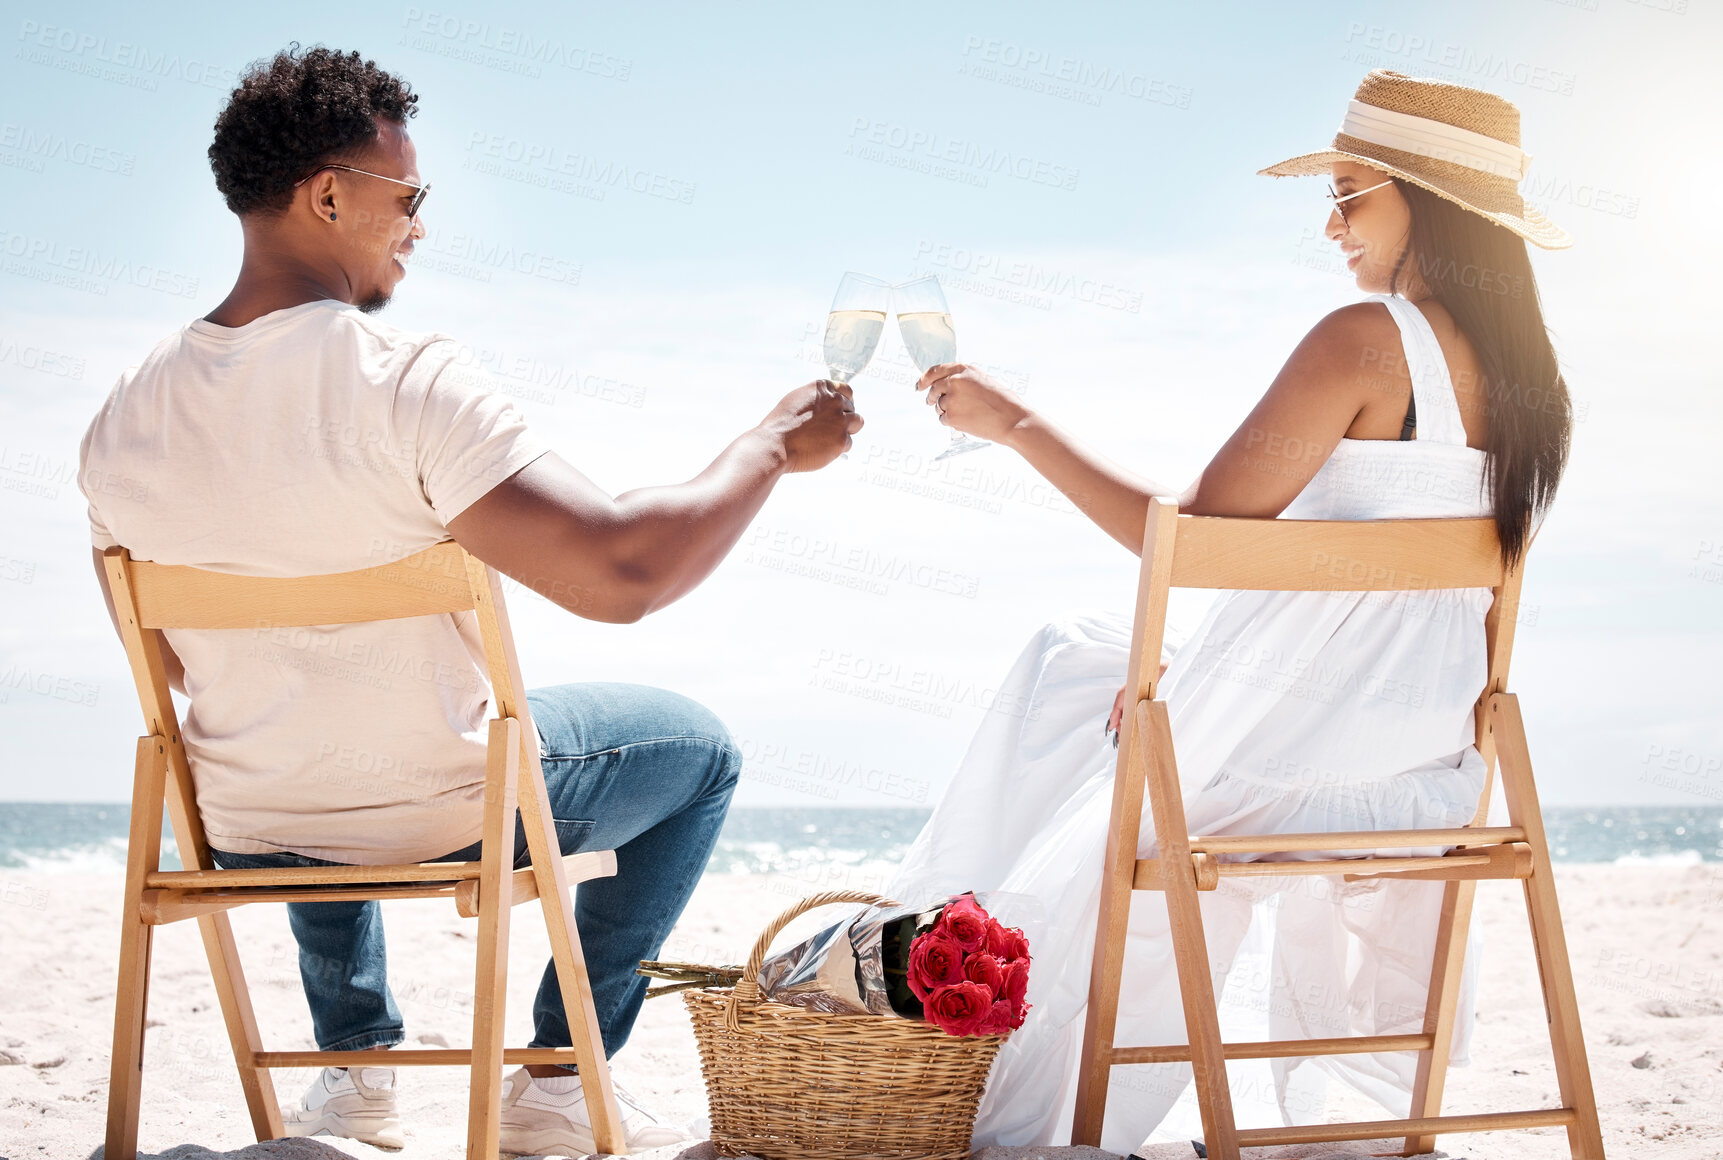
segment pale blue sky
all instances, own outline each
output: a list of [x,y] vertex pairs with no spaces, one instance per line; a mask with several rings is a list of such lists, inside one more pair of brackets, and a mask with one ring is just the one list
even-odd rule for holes
[[[240,231],[217,197],[205,156],[212,122],[239,69],[294,40],[360,50],[413,83],[429,237],[385,318],[470,342],[560,452],[612,490],[688,477],[791,386],[823,373],[812,339],[843,270],[946,278],[962,357],[996,367],[1041,407],[1156,480],[1184,485],[1243,416],[1296,341],[1325,311],[1359,296],[1321,236],[1321,182],[1257,178],[1258,167],[1326,145],[1359,78],[1376,66],[1490,87],[1522,107],[1531,196],[1578,240],[1573,251],[1534,254],[1549,321],[1581,411],[1570,473],[1531,559],[1512,684],[1522,695],[1546,802],[1722,803],[1723,514],[1714,446],[1719,431],[1714,224],[1717,14],[1683,0],[1506,3],[761,5],[55,5],[6,2],[0,116],[0,800],[123,798],[139,712],[90,569],[77,440],[121,370],[225,294],[238,263]],[[521,594],[513,607],[528,685],[606,678],[663,683],[718,708],[753,758],[741,802],[929,804],[963,750],[986,697],[1036,626],[1069,608],[1127,606],[1135,561],[1039,488],[1023,464],[999,448],[957,460],[946,476],[925,461],[946,437],[918,404],[893,335],[856,391],[869,422],[847,464],[785,482],[744,544],[706,588],[638,626],[594,626]],[[858,556],[963,578],[944,589],[899,581],[876,593],[801,574]],[[935,682],[961,691],[908,707],[875,698]],[[1024,276],[1055,288],[1020,301]]]

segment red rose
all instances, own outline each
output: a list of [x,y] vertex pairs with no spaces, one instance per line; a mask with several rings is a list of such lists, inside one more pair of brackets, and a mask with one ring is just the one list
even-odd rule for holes
[[1004,927],[993,919],[989,919],[985,949],[1003,964],[1018,959],[1027,959],[1029,955],[1028,941],[1020,929]]
[[984,1035],[997,1035],[1008,1034],[1022,1024],[1023,1018],[1009,1001],[1000,1000],[993,1003],[977,1034]]
[[980,1029],[989,1022],[994,1004],[993,994],[983,985],[968,980],[937,989],[925,1006],[926,1019],[950,1035],[964,1036],[987,1034]]
[[987,914],[976,902],[972,894],[966,894],[951,902],[943,910],[936,928],[945,930],[967,954],[983,950],[987,938],[988,924],[992,921]]
[[911,944],[906,980],[915,997],[926,1004],[930,995],[940,987],[958,983],[964,980],[962,948],[946,933],[936,928],[917,937]]
[[987,986],[996,998],[1002,996],[1005,979],[1004,968],[994,956],[985,952],[968,955],[964,962],[964,976],[970,981]]
[[1020,959],[1005,965],[1002,969],[1002,983],[996,992],[998,998],[1011,1004],[1020,1024],[1023,1012],[1026,1008],[1026,999],[1029,965],[1027,959]]

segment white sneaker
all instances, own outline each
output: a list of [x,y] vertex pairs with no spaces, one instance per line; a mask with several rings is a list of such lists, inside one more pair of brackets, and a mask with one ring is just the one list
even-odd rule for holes
[[326,1067],[319,1075],[296,1108],[283,1106],[281,1110],[285,1130],[289,1136],[327,1135],[355,1139],[389,1151],[401,1150],[404,1146],[396,1103],[394,1069],[375,1067],[344,1069]]
[[[524,1066],[508,1076],[501,1109],[499,1150],[520,1155],[564,1155],[585,1156],[598,1152],[578,1075],[570,1093],[550,1093],[533,1081]],[[661,1121],[613,1083],[621,1115],[626,1149],[630,1153],[677,1144],[690,1139],[686,1133]]]

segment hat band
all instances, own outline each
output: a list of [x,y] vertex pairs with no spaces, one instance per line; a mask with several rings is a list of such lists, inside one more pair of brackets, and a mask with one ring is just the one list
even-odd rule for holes
[[1492,137],[1429,118],[1406,114],[1352,100],[1339,132],[1358,139],[1416,155],[1428,157],[1519,181],[1531,157],[1519,148]]

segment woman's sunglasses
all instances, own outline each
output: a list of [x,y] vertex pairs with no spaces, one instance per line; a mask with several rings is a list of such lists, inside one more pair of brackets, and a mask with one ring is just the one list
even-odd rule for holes
[[1382,187],[1392,184],[1394,179],[1390,179],[1368,188],[1345,195],[1338,195],[1332,185],[1328,185],[1328,191],[1326,195],[1334,204],[1334,209],[1339,215],[1343,224],[1349,226],[1346,210],[1344,206],[1345,202]]

